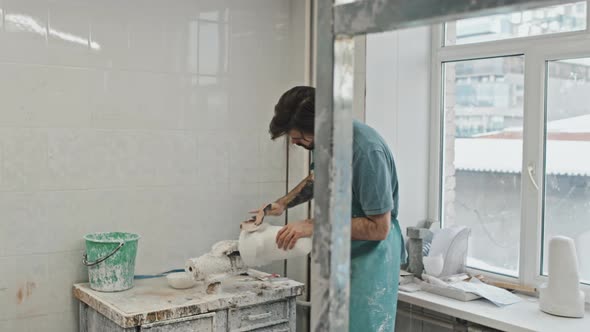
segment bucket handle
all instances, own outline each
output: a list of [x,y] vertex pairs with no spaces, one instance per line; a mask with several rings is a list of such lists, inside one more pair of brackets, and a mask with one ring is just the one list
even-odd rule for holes
[[83,261],[82,259],[83,264],[89,267],[96,265],[104,261],[115,254],[116,253],[124,246],[125,242],[120,242],[117,248],[116,248],[110,253],[104,257],[97,260],[93,262],[88,262],[86,253],[83,254]]

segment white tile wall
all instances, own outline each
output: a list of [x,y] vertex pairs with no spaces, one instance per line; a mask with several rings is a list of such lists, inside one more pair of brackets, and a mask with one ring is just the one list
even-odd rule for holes
[[71,295],[71,284],[88,278],[80,260],[84,249],[83,234],[99,231],[129,231],[141,234],[136,274],[155,273],[183,266],[186,259],[204,253],[218,240],[236,238],[247,211],[284,194],[286,177],[285,141],[270,141],[266,130],[279,94],[294,84],[302,84],[304,74],[304,2],[295,0],[131,0],[127,1],[47,0],[0,0],[0,331],[76,331],[76,304]]
[[0,57],[1,61],[24,63],[47,64],[48,60],[47,42],[48,12],[47,3],[33,0],[4,0],[3,3],[4,14],[3,18],[4,24],[4,29],[0,41],[2,45],[2,51]]

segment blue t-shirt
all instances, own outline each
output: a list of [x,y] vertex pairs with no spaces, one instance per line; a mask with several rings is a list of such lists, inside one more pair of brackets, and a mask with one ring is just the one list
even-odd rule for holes
[[383,139],[374,129],[357,121],[353,121],[353,149],[352,172],[352,217],[363,217],[381,214],[391,210],[392,221],[397,220],[398,212],[398,200],[399,190],[396,169],[392,153]]
[[[376,215],[391,211],[392,227],[390,231],[402,233],[397,222],[399,203],[399,189],[396,168],[392,153],[383,138],[372,128],[367,125],[355,120],[353,124],[353,136],[352,177],[352,190],[351,213],[352,218]],[[351,244],[351,257],[356,257],[374,249],[380,244],[375,241],[354,240]],[[405,262],[405,252],[402,238],[401,249],[401,261]],[[310,169],[314,168],[313,161]]]

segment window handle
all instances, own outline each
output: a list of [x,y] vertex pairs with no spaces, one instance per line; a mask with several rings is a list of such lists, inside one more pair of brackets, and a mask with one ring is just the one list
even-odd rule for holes
[[527,169],[528,171],[529,178],[534,187],[537,189],[538,192],[539,188],[539,187],[537,183],[536,184],[535,175],[535,170],[533,166],[534,165],[528,165]]

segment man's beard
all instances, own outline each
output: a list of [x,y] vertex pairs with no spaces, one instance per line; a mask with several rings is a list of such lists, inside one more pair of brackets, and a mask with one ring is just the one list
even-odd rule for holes
[[298,143],[295,144],[309,151],[313,150],[314,149],[314,145],[313,142],[310,146],[306,146],[302,144]]

